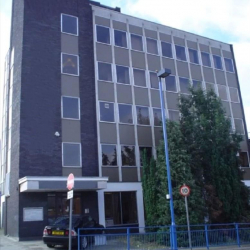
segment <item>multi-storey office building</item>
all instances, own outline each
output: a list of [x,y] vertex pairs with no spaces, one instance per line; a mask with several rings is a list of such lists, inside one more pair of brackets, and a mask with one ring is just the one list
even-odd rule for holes
[[140,153],[145,148],[149,155],[156,156],[156,148],[161,138],[161,127],[160,102],[157,77],[155,71],[163,67],[171,69],[172,75],[166,79],[164,86],[165,111],[168,119],[179,120],[178,100],[179,94],[188,95],[189,81],[194,85],[201,83],[204,90],[211,88],[220,96],[227,115],[232,121],[232,127],[243,135],[241,158],[245,159],[244,163],[246,180],[250,178],[245,119],[233,51],[231,45],[137,18],[121,14],[119,8],[113,9],[85,0],[14,0],[12,14],[11,45],[7,57],[5,70],[1,173],[2,193],[1,199],[2,221],[6,234],[21,238],[40,237],[44,226],[56,217],[68,214],[68,204],[66,198],[66,178],[70,172],[76,176],[74,204],[74,214],[89,214],[105,226],[144,225],[143,197],[141,183],[142,170]]

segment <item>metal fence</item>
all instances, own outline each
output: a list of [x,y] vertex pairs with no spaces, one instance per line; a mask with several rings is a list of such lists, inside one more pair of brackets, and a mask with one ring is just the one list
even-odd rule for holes
[[[169,225],[164,227],[127,228],[83,229],[78,229],[78,250],[83,250],[85,249],[94,250],[162,250],[169,249],[171,245],[170,229]],[[190,228],[192,248],[201,248],[208,249],[213,247],[234,245],[240,247],[247,244],[250,244],[250,224],[239,224],[235,223],[233,224],[221,224],[191,225],[191,230]],[[177,225],[176,230],[177,243],[179,249],[184,248],[189,249],[188,231],[186,226],[181,226]]]

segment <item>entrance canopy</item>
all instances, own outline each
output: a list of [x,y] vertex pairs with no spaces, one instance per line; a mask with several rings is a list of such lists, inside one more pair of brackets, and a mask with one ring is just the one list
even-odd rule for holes
[[[39,192],[62,191],[67,191],[67,177],[65,176],[57,177],[59,176],[50,176],[46,177],[42,176],[43,177],[37,176],[27,176],[20,179],[19,180],[20,192]],[[75,181],[74,190],[77,191],[85,191],[106,189],[107,185],[108,177],[75,177]]]

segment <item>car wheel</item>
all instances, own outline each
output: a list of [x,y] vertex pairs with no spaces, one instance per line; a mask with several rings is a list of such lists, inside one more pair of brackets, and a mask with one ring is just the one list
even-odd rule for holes
[[54,248],[56,246],[49,244],[47,244],[47,247],[50,248]]
[[85,236],[81,238],[81,245],[82,249],[86,249],[88,245],[87,236],[86,238]]

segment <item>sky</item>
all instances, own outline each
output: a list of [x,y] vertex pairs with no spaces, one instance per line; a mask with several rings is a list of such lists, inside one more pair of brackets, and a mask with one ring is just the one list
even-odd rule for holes
[[[250,0],[194,0],[190,1],[184,0],[108,0],[98,0],[102,4],[113,7],[120,7],[122,13],[148,20],[168,26],[190,32],[227,43],[233,44],[240,84],[248,130],[250,133],[250,13]],[[0,0],[0,111],[2,104],[3,67],[4,57],[7,52],[9,45],[10,12],[11,8],[11,0]]]

